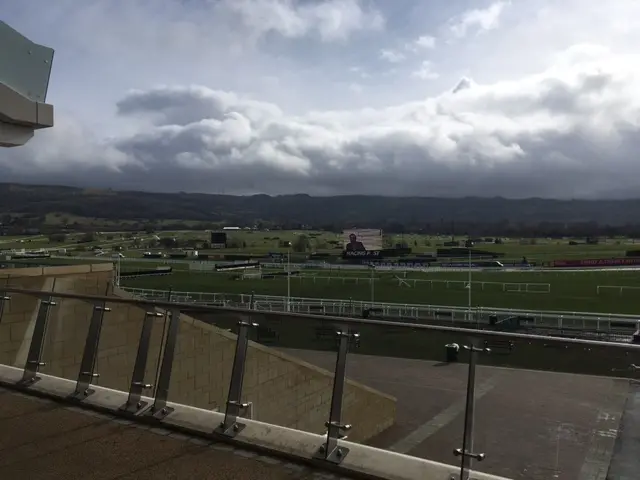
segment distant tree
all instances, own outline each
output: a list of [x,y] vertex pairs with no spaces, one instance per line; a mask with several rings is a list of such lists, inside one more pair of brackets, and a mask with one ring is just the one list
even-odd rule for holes
[[299,235],[292,244],[292,248],[294,252],[305,252],[310,249],[311,245],[308,236],[304,235]]
[[172,237],[162,237],[158,242],[162,247],[167,248],[176,248],[180,245],[176,238]]
[[97,236],[93,232],[89,232],[84,234],[78,239],[78,243],[86,243],[93,242],[97,240]]
[[242,246],[243,242],[239,239],[236,237],[231,237],[227,239],[227,248],[235,249],[239,249],[243,247]]
[[56,234],[52,234],[47,238],[49,238],[49,242],[54,243],[61,243],[66,241],[67,240],[67,236],[66,234],[58,233],[54,233]]
[[189,238],[184,242],[184,245],[190,248],[196,248],[200,245],[204,243],[202,239],[194,238]]
[[329,248],[329,247],[326,241],[319,239],[318,238],[315,242],[315,249],[318,250],[325,250]]

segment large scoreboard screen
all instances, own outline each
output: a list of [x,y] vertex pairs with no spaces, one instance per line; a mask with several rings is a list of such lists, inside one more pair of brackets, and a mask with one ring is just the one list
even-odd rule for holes
[[227,246],[227,236],[226,232],[211,232],[211,248],[226,248]]

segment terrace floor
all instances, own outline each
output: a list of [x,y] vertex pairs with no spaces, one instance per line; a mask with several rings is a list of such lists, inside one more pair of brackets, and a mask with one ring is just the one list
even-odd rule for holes
[[[640,394],[634,392],[629,380],[481,366],[477,371],[475,437],[474,451],[487,454],[483,462],[474,462],[474,469],[514,479],[541,480],[605,480],[613,457],[624,455],[625,470],[637,472],[640,467],[638,448],[622,449],[616,442],[620,443],[624,410],[636,405],[636,418],[640,418]],[[465,364],[441,364],[434,362],[353,354],[348,357],[347,377],[397,397],[397,419],[395,425],[370,441],[371,445],[450,464],[460,462],[453,454],[453,449],[461,447],[466,389],[467,368]],[[287,349],[287,353],[329,370],[334,368],[335,354],[328,352],[293,350]],[[624,415],[630,425],[632,412]],[[636,448],[639,444],[639,432],[635,436]],[[638,398],[635,403],[627,401],[628,397]]]
[[233,448],[227,444],[213,443],[128,421],[22,394],[0,388],[0,479],[54,480],[139,480],[213,478],[223,480],[282,480],[326,478],[338,478],[326,473],[314,472],[303,466]]

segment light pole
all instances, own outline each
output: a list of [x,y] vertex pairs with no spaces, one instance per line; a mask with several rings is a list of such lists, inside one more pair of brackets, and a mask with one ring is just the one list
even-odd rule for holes
[[374,263],[369,265],[371,274],[370,280],[371,286],[371,307],[373,307],[374,301],[374,281],[375,267]]
[[467,247],[468,249],[468,320],[471,321],[471,317],[472,295],[471,287],[472,278],[471,267],[472,269],[471,256],[471,241],[469,238]]
[[290,313],[290,299],[291,295],[290,274],[291,272],[290,265],[291,242],[287,242],[287,300],[286,311]]

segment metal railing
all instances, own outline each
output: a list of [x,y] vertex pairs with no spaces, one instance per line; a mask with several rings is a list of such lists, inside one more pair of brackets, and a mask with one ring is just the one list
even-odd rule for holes
[[[244,428],[240,414],[249,405],[243,402],[243,381],[248,348],[249,332],[260,325],[252,321],[254,316],[268,321],[274,318],[290,318],[300,322],[317,322],[334,325],[337,339],[337,351],[329,415],[325,424],[327,431],[325,441],[318,447],[315,459],[332,464],[340,464],[350,451],[340,443],[344,433],[352,427],[342,422],[342,406],[345,387],[345,371],[349,349],[360,336],[354,329],[360,327],[391,327],[405,331],[413,336],[417,332],[448,332],[459,336],[463,349],[468,352],[468,367],[465,415],[462,445],[452,453],[460,459],[460,478],[466,479],[473,461],[482,461],[486,454],[473,451],[474,427],[475,378],[479,355],[492,354],[492,344],[501,340],[539,341],[556,346],[576,345],[587,347],[604,347],[640,356],[640,345],[626,344],[513,333],[487,331],[403,322],[344,317],[335,317],[293,313],[256,311],[252,309],[255,299],[249,302],[249,309],[213,306],[160,300],[91,295],[56,292],[53,286],[51,291],[38,291],[3,286],[0,292],[0,325],[7,307],[17,294],[35,298],[39,302],[23,373],[18,385],[27,388],[37,380],[40,368],[46,364],[43,360],[44,337],[51,312],[60,300],[71,299],[93,305],[76,384],[74,397],[80,401],[92,394],[91,385],[98,376],[96,365],[103,320],[112,311],[107,305],[111,303],[143,308],[144,314],[126,405],[122,408],[131,414],[148,415],[160,420],[172,412],[167,403],[182,310],[199,311],[203,313],[238,316],[235,351],[223,421],[212,433],[232,438]],[[163,317],[169,321],[164,335],[154,385],[145,382],[145,370],[150,349],[152,324],[155,317]],[[143,393],[151,389],[153,401],[150,407],[143,401]]]
[[[636,271],[640,267],[631,265],[611,266],[576,267],[556,267],[505,265],[505,267],[486,267],[472,266],[471,270],[478,272],[516,273],[525,272],[562,274],[601,271],[619,272],[624,271]],[[212,269],[216,263],[231,263],[235,261],[207,259],[191,259],[187,258],[179,259],[165,258],[125,257],[120,260],[124,263],[128,262],[139,263],[168,264],[185,264],[191,266],[194,270],[203,269]],[[377,270],[402,272],[407,271],[434,273],[464,273],[469,271],[469,267],[410,266],[406,265],[390,266],[377,266]],[[304,263],[291,263],[290,268],[295,269],[305,269],[347,271],[368,270],[368,266],[360,264],[343,264],[316,262],[306,262]],[[93,255],[51,255],[50,258],[64,260],[74,259],[93,260],[107,260],[107,258]],[[261,262],[261,267],[282,270],[286,263],[268,262]]]
[[[406,304],[359,300],[277,296],[273,295],[253,295],[254,303],[253,309],[264,311],[287,311],[287,303],[291,313],[323,313],[329,315],[359,315],[365,309],[376,308],[382,316],[418,321],[434,319],[454,323],[489,324],[491,315],[501,318],[517,316],[521,317],[527,326],[588,330],[599,332],[615,332],[624,324],[630,329],[635,328],[640,319],[639,315],[561,311],[540,311],[521,309],[486,307],[466,307],[420,304]],[[172,298],[176,301],[195,304],[232,306],[246,308],[252,296],[248,294],[172,291]],[[128,287],[119,287],[124,291],[141,298],[154,299],[167,298],[168,290],[148,289]]]

